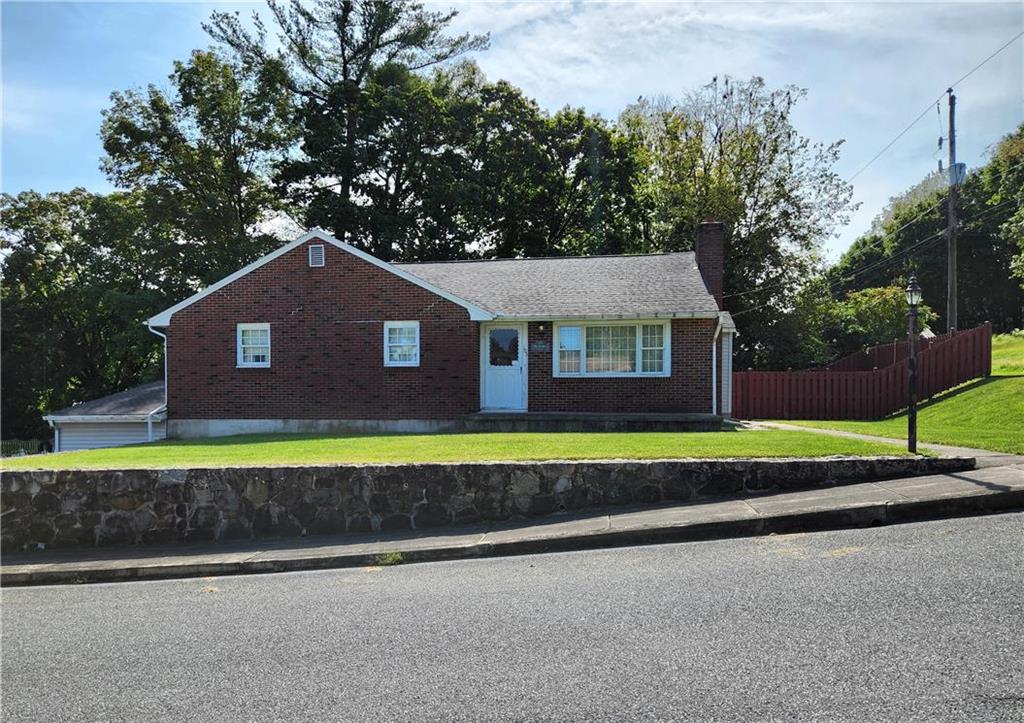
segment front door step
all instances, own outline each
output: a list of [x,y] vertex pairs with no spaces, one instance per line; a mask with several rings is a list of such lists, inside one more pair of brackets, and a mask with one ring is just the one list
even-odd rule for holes
[[720,431],[725,423],[724,418],[718,415],[691,413],[638,413],[634,414],[539,412],[515,413],[492,411],[483,411],[462,417],[466,431],[479,432],[679,432]]

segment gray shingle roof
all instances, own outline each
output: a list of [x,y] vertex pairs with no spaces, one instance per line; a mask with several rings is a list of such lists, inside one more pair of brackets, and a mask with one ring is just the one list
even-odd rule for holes
[[393,264],[463,299],[503,317],[533,317],[556,318],[609,315],[644,316],[679,314],[712,314],[719,311],[714,298],[708,293],[692,252],[641,255],[512,259],[427,263]]
[[77,404],[46,415],[56,417],[63,416],[124,416],[149,414],[162,405],[164,401],[164,381],[156,381],[94,400]]

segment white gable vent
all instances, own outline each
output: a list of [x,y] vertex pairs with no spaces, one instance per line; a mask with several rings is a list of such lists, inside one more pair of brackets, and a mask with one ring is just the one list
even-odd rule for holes
[[325,245],[310,245],[308,248],[309,267],[325,267]]

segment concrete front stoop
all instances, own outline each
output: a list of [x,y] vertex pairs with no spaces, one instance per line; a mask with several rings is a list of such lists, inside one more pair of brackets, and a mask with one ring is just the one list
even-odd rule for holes
[[693,413],[572,413],[550,412],[506,412],[488,411],[466,415],[461,419],[462,430],[470,432],[678,432],[719,431],[727,424],[721,415]]
[[626,509],[600,510],[512,522],[478,524],[428,532],[267,540],[242,540],[212,544],[59,550],[4,555],[0,569],[0,584],[7,586],[107,582],[310,570],[526,554],[869,526],[1019,509],[1024,509],[1024,464],[770,494],[746,495],[724,500]]

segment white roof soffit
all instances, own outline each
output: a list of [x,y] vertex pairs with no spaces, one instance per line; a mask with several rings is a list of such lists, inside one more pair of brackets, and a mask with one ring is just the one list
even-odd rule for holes
[[494,321],[539,322],[581,321],[594,320],[645,320],[668,319],[719,319],[719,312],[709,311],[684,311],[682,312],[640,313],[628,314],[619,314],[615,313],[574,315],[556,314],[520,316],[514,315],[494,315]]
[[297,247],[313,239],[324,241],[363,260],[387,271],[411,283],[466,309],[469,313],[471,320],[489,320],[495,318],[494,314],[479,306],[471,303],[437,287],[424,280],[337,239],[322,229],[314,228],[297,238],[173,306],[153,316],[146,321],[147,325],[155,327],[165,327],[169,325],[173,314],[187,307]]
[[[112,423],[135,422],[146,422],[151,415],[145,414],[134,414],[130,415],[49,415],[43,416],[44,421],[51,423]],[[158,414],[152,414],[152,419],[156,422],[165,421],[166,417],[166,412],[161,412]]]

